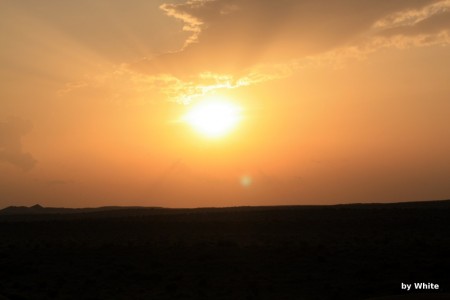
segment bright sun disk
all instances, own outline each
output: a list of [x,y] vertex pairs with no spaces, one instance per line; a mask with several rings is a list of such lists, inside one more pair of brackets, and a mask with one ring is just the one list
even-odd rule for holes
[[230,132],[236,126],[240,119],[240,108],[232,102],[220,99],[214,99],[202,102],[195,105],[184,117],[184,121],[186,122],[197,131],[206,136],[211,138],[220,137]]

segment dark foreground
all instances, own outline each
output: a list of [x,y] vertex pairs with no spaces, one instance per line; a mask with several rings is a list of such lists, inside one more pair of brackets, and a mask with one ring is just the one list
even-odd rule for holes
[[312,207],[277,207],[177,210],[151,209],[133,209],[70,214],[8,215],[0,216],[0,299],[278,299],[362,299],[392,295],[405,295],[419,291],[401,291],[401,283],[425,282],[440,284],[440,290],[426,292],[440,295],[440,299],[450,288],[450,201],[381,205],[355,205]]

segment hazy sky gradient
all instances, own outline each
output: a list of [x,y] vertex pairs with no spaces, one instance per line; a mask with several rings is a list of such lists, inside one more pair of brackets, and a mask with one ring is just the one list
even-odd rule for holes
[[[171,1],[117,0],[43,1],[5,0],[0,2],[0,186],[0,206],[41,204],[47,206],[141,205],[175,207],[253,205],[318,204],[352,202],[380,202],[443,199],[450,199],[450,1],[413,0],[326,0],[211,0]],[[180,120],[193,105],[212,95],[224,96],[242,107],[244,118],[235,131],[221,139],[212,140],[200,135]]]

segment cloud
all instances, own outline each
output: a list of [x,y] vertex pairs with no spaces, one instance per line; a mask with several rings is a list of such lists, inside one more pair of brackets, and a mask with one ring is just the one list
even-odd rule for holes
[[99,75],[86,76],[83,80],[76,82],[70,82],[58,91],[58,95],[62,97],[68,94],[90,90],[100,91],[102,96],[117,104],[133,101],[135,103],[147,103],[153,99],[161,99],[161,96],[170,101],[187,104],[218,89],[231,89],[258,83],[278,78],[285,77],[293,73],[298,66],[294,63],[290,64],[275,64],[259,65],[238,76],[234,74],[223,73],[205,72],[182,77],[182,78],[170,73],[164,74],[152,75],[139,72],[129,65],[125,64],[121,64],[113,69],[106,69]]
[[[145,89],[145,94],[156,90],[169,99],[182,103],[189,103],[200,97],[219,89],[230,89],[285,77],[310,64],[337,64],[349,58],[361,58],[384,47],[396,47],[400,48],[449,43],[450,17],[450,0],[345,0],[339,1],[323,0],[190,0],[183,3],[164,4],[160,7],[164,13],[183,22],[183,30],[190,33],[182,48],[175,51],[121,66],[104,77],[108,86],[123,86],[122,91]],[[119,80],[115,80],[116,76],[124,76]],[[141,97],[149,99],[148,94]]]
[[373,27],[376,32],[373,39],[381,46],[392,46],[400,48],[426,46],[438,44],[450,44],[450,0],[445,0],[434,3],[418,9],[413,9],[405,10],[389,15],[375,23]]
[[167,73],[181,77],[195,73],[211,72],[218,73],[236,73],[258,64],[279,63],[325,52],[358,41],[361,37],[369,35],[374,24],[387,17],[403,11],[412,11],[422,9],[428,5],[433,5],[443,1],[421,0],[390,0],[368,1],[345,0],[341,1],[317,0],[284,0],[280,1],[264,0],[197,0],[179,4],[166,4],[161,7],[167,14],[185,22],[184,30],[194,32],[180,51],[166,54],[141,62],[138,66],[148,74]]
[[30,131],[32,127],[30,122],[17,118],[11,118],[6,121],[0,121],[0,162],[7,162],[25,171],[32,169],[36,163],[36,161],[31,154],[23,151],[22,147],[21,138]]
[[383,29],[397,27],[412,26],[429,18],[449,11],[450,9],[450,0],[443,1],[439,1],[426,6],[419,9],[412,9],[396,12],[378,21],[374,25],[374,27]]
[[382,35],[387,36],[394,36],[398,35],[405,36],[431,35],[450,30],[450,10],[448,12],[437,14],[413,24],[409,25],[390,28],[382,32]]

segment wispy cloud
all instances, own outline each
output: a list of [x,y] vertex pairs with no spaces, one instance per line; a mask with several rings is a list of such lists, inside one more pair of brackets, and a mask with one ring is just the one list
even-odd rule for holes
[[184,44],[184,48],[188,46],[192,43],[197,42],[199,34],[200,34],[202,29],[203,21],[188,12],[192,8],[200,8],[205,6],[206,1],[200,0],[192,0],[185,3],[177,4],[162,4],[159,9],[163,10],[168,16],[181,20],[184,24],[183,31],[190,32],[191,34],[187,39]]
[[170,73],[166,74],[151,75],[136,71],[132,66],[125,64],[118,66],[112,70],[106,69],[103,73],[90,76],[86,76],[83,80],[76,82],[70,82],[57,92],[60,96],[86,89],[92,89],[102,91],[103,96],[115,103],[125,103],[131,101],[138,103],[145,103],[162,97],[168,100],[182,104],[188,104],[217,90],[224,89],[232,89],[281,78],[286,77],[293,73],[298,68],[299,63],[293,61],[288,63],[259,65],[253,67],[238,74],[204,72],[190,76],[179,77]]
[[375,23],[373,27],[377,29],[385,29],[389,28],[409,26],[413,26],[433,16],[441,14],[450,11],[450,0],[444,0],[423,7],[419,9],[411,9],[399,11],[391,14],[379,20]]
[[183,30],[191,33],[181,49],[130,64],[123,64],[100,75],[90,77],[83,83],[68,85],[66,91],[89,86],[115,90],[111,92],[113,99],[151,99],[162,96],[172,101],[187,103],[214,91],[222,89],[231,89],[286,77],[306,66],[329,64],[338,65],[349,59],[360,59],[382,48],[391,47],[401,48],[426,46],[449,43],[450,17],[450,0],[439,1],[433,0],[390,0],[368,1],[286,0],[282,1],[262,0],[191,0],[183,3],[164,4],[160,7],[164,13],[183,22]]

